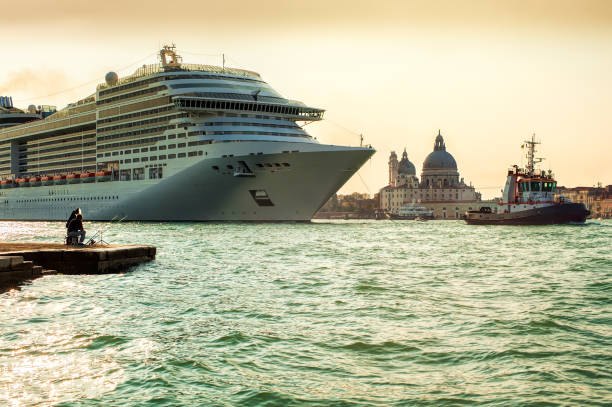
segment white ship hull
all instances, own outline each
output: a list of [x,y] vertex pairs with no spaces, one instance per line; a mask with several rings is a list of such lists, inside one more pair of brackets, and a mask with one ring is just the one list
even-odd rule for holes
[[[239,143],[215,143],[207,146],[205,156],[179,159],[163,167],[163,179],[128,181],[117,181],[30,187],[9,188],[0,190],[0,218],[6,220],[65,220],[76,207],[81,208],[86,220],[106,221],[117,219],[128,221],[308,221],[316,212],[363,164],[375,151],[370,148],[336,146],[307,143],[271,142],[256,141]],[[237,176],[227,165],[237,168],[237,161],[244,161],[252,171],[253,176]],[[254,197],[264,191],[268,199],[258,200]],[[272,166],[259,167],[258,164],[266,163]]]

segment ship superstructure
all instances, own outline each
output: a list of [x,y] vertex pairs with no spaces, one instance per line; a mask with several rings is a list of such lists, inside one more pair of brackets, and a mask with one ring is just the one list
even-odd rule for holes
[[0,129],[11,127],[21,124],[41,119],[51,114],[55,113],[55,106],[38,106],[30,105],[26,111],[14,107],[12,97],[4,96],[0,96]]
[[464,218],[468,223],[477,224],[555,224],[573,222],[584,222],[589,213],[583,204],[575,204],[563,199],[555,201],[554,197],[557,183],[551,171],[536,170],[536,165],[543,160],[535,156],[537,143],[534,134],[531,139],[524,142],[523,146],[527,151],[526,155],[527,161],[526,169],[520,168],[517,164],[508,170],[506,183],[503,192],[502,200],[498,203],[496,213],[489,207],[484,207],[477,211],[467,211]]
[[173,46],[165,46],[160,52],[160,64],[142,66],[133,75],[121,78],[111,71],[95,93],[43,119],[0,130],[0,219],[63,219],[76,207],[82,208],[87,219],[104,220],[112,219],[197,221],[220,220],[308,220],[361,166],[374,152],[373,148],[324,145],[312,138],[298,123],[322,120],[324,111],[283,97],[268,85],[257,73],[240,69],[202,65],[184,64]]

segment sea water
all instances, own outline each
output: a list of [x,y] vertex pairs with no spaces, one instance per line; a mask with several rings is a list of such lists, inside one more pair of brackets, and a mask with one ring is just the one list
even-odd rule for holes
[[[495,406],[612,405],[612,221],[589,221],[584,225],[544,226],[470,226],[458,221],[319,221],[308,224],[191,223],[85,223],[89,234],[102,229],[104,240],[113,243],[155,244],[158,248],[157,259],[123,274],[47,276],[0,295],[0,404],[12,406],[48,405],[69,406],[209,405],[214,406],[443,406],[472,405]],[[65,225],[56,222],[0,222],[0,238],[10,241],[61,242]]]

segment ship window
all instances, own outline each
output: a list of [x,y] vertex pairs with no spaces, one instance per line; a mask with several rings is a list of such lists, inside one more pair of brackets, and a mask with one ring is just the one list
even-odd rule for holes
[[159,158],[159,160],[163,160],[166,159],[166,155],[160,155]]
[[150,156],[150,161],[156,161],[157,159],[157,157],[155,156]]
[[133,171],[133,179],[136,180],[143,180],[144,178],[144,168],[134,168]]
[[112,155],[109,153],[105,153],[105,157],[109,157]]
[[531,191],[540,191],[541,189],[541,183],[537,181],[532,181],[531,184]]
[[175,139],[176,137],[176,135],[172,134],[170,135],[168,135],[168,139]]
[[184,153],[179,153],[178,156],[178,158],[183,158],[187,155]]
[[168,149],[172,149],[176,148],[176,144],[170,144],[169,146],[168,144]]
[[157,147],[150,147],[150,151],[153,152],[153,151],[157,151]]
[[213,168],[211,169],[215,170],[219,170],[219,167],[215,165],[211,167]]
[[193,152],[189,152],[188,155],[190,157],[197,156],[197,151],[191,151]]
[[142,147],[141,152],[145,153],[143,152],[148,152],[148,148],[143,148]]
[[198,155],[201,156],[203,155],[203,151],[199,150],[201,151],[198,151]]
[[178,148],[182,148],[186,147],[186,144],[184,143],[179,143],[178,146]]
[[131,177],[131,170],[127,169],[123,170],[120,170],[120,180],[123,181],[130,181]]
[[162,146],[164,145],[160,146],[159,145],[159,150],[166,150],[166,146]]
[[140,151],[140,149],[133,149],[133,153],[139,153]]
[[153,168],[149,168],[149,179],[161,179],[162,177],[162,168],[160,167],[155,167]]
[[290,164],[285,162],[286,163],[282,163],[283,166],[288,167],[290,166]]
[[169,154],[168,157],[168,159],[174,159],[176,158],[176,154]]

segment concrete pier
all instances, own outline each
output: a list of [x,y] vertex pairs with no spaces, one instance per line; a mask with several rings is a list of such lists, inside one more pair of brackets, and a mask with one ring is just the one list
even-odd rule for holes
[[0,292],[46,274],[96,274],[120,272],[132,266],[155,259],[156,251],[155,246],[141,245],[74,246],[67,246],[62,244],[44,243],[0,243]]

